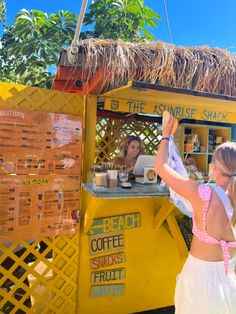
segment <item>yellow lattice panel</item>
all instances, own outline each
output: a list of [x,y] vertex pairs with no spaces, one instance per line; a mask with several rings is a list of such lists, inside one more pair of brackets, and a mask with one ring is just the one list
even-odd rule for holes
[[[79,247],[79,233],[76,234],[36,239],[29,241],[22,241],[4,244],[0,242],[0,313],[12,313],[16,314],[31,313],[76,313],[76,297],[78,293],[77,279],[78,273]],[[84,101],[81,95],[69,93],[30,87],[14,84],[4,83],[0,83],[0,108],[10,108],[61,113],[77,115],[83,115],[84,109],[83,105]]]
[[70,114],[83,115],[83,107],[81,106],[82,100],[82,96],[72,93],[62,92],[58,91],[25,86],[16,84],[4,83],[0,83],[0,108],[14,108],[30,110],[35,110],[49,112],[54,112]]
[[127,120],[108,118],[98,118],[96,128],[96,162],[113,161],[120,152],[120,147],[125,138],[130,135],[134,135],[138,136],[142,139],[144,146],[145,154],[149,154],[154,155],[156,154],[158,144],[157,139],[157,130],[158,122],[138,121],[134,119]]
[[24,241],[5,244],[0,244],[0,306],[1,313],[65,313],[69,311],[72,313],[76,313],[76,304],[78,257],[79,237],[78,233],[73,235],[60,236],[53,238],[45,238],[33,241]]

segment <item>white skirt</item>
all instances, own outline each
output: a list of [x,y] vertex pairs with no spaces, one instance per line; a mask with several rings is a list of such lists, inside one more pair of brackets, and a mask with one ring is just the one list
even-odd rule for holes
[[236,276],[234,270],[236,262],[236,257],[231,259],[227,277],[224,272],[224,261],[215,262],[211,262],[198,259],[189,254],[181,273],[177,276],[177,280],[175,292],[175,314],[236,314]]

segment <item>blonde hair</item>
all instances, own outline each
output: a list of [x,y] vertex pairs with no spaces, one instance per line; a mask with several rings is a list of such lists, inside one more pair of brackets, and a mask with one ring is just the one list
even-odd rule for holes
[[125,158],[127,154],[128,147],[132,141],[134,141],[139,142],[140,146],[140,150],[139,155],[142,154],[143,154],[144,148],[143,150],[143,145],[142,140],[137,136],[131,135],[127,137],[125,141],[121,146],[120,154],[121,158]]
[[231,220],[232,226],[236,225],[236,143],[232,142],[228,142],[221,144],[216,150],[213,156],[213,162],[222,173],[225,176],[229,176],[230,180],[228,188],[228,194],[233,210],[233,215]]

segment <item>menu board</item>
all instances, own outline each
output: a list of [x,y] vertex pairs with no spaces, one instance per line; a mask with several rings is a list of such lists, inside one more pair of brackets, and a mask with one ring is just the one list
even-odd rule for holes
[[80,176],[74,176],[50,175],[46,176],[0,176],[0,242],[7,242],[22,239],[30,239],[38,237],[63,234],[77,231],[79,226],[80,190]]
[[0,242],[31,239],[44,236],[50,236],[78,231],[79,226],[80,190],[81,155],[82,147],[82,117],[55,113],[9,109],[0,109]]
[[81,159],[82,135],[82,117],[55,113],[40,112],[36,111],[14,110],[5,109],[0,111],[0,174],[48,174],[52,173],[61,174],[73,174],[80,171]]

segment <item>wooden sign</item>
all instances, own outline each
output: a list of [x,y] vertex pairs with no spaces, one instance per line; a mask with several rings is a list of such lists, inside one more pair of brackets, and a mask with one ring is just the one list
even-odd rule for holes
[[125,292],[125,284],[112,284],[110,285],[99,285],[91,286],[90,291],[90,296],[93,297],[112,296],[119,296],[124,294]]
[[91,282],[92,284],[101,283],[105,283],[110,281],[121,280],[125,278],[125,268],[118,268],[114,269],[110,269],[93,272],[91,274]]
[[124,247],[124,233],[121,231],[117,232],[113,232],[105,234],[98,234],[89,237],[89,247],[90,255],[102,254],[103,253],[114,251],[122,250]]
[[90,262],[90,268],[93,270],[95,270],[112,266],[126,262],[125,261],[125,253],[123,252],[117,252],[119,253],[115,253],[107,255],[96,257],[91,259]]
[[[207,121],[226,123],[235,123],[236,119],[236,113],[228,111],[226,107],[221,106],[209,105],[202,105],[199,102],[199,106],[195,105],[179,104],[175,104],[160,102],[150,102],[134,100],[124,99],[117,99],[105,97],[105,109],[114,111],[123,112],[135,113],[143,114],[158,115],[162,116],[163,112],[167,110],[170,114],[178,119],[191,119]],[[214,101],[217,102],[217,100]]]
[[136,212],[138,213],[134,213],[116,216],[102,218],[94,219],[91,227],[87,234],[90,235],[108,233],[108,232],[123,231],[127,229],[129,229],[136,228],[141,226],[141,218],[140,213]]

